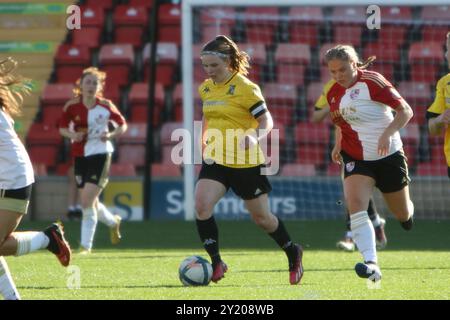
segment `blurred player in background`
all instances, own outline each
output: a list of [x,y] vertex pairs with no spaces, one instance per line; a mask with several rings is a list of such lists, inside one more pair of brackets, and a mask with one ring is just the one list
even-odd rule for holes
[[72,164],[69,169],[67,173],[68,179],[68,204],[67,217],[71,220],[80,220],[82,217],[82,209],[79,203],[79,195],[78,188],[76,183],[74,169],[74,165]]
[[[380,190],[389,208],[405,230],[411,230],[413,222],[414,205],[410,199],[408,167],[403,150],[399,130],[406,125],[413,115],[412,109],[389,82],[380,73],[364,70],[376,59],[372,57],[361,63],[354,47],[347,45],[339,45],[326,52],[325,59],[332,78],[337,82],[332,85],[327,94],[327,100],[330,107],[330,114],[333,122],[336,126],[336,143],[332,153],[333,162],[344,165],[344,193],[350,216],[352,235],[357,247],[364,259],[364,263],[358,263],[355,267],[358,276],[376,281],[381,279],[381,272],[378,263],[374,228],[368,216],[367,208],[375,186]],[[394,116],[391,110],[396,110]]]
[[[369,205],[367,211],[370,219],[374,227],[377,246],[378,249],[382,249],[386,247],[387,243],[384,227],[386,223],[384,219],[380,217],[376,209],[376,207],[372,197],[369,199]],[[315,123],[319,122],[326,118],[329,114],[329,107],[326,96],[330,88],[335,84],[335,80],[330,80],[325,85],[322,93],[316,102],[314,112],[312,116],[312,121]],[[337,248],[350,252],[355,250],[355,245],[352,236],[350,224],[350,216],[348,213],[348,209],[346,208],[347,213],[346,216],[346,224],[347,230],[345,234],[344,239],[336,243]]]
[[[77,82],[77,86],[74,91],[75,98],[67,102],[64,109],[60,125],[60,132],[62,136],[71,139],[74,158],[74,167],[76,182],[79,189],[83,215],[81,233],[81,253],[86,254],[91,252],[98,219],[110,228],[111,242],[116,245],[121,239],[120,229],[121,217],[113,214],[99,201],[99,195],[107,184],[113,146],[111,140],[125,132],[127,128],[125,119],[111,101],[103,98],[102,95],[106,74],[93,67],[84,70],[81,77]],[[113,131],[109,132],[109,121],[114,121],[117,125]],[[73,123],[73,131],[69,128]]]
[[[432,105],[427,109],[427,116],[430,135],[441,135],[445,129],[445,134],[444,151],[447,162],[449,179],[450,177],[450,126],[449,128],[450,120],[450,72],[444,76],[437,82],[435,99]],[[450,32],[448,32],[446,36],[446,48],[445,57],[450,68]]]
[[[241,198],[255,223],[270,235],[285,252],[288,258],[291,285],[299,283],[303,274],[302,259],[302,248],[292,241],[281,220],[271,213],[269,207],[268,194],[272,188],[266,176],[261,173],[264,157],[259,146],[259,140],[264,138],[273,127],[273,120],[258,86],[247,79],[248,55],[240,50],[233,41],[225,36],[218,36],[203,47],[201,54],[201,61],[208,78],[199,86],[199,93],[203,103],[204,129],[207,136],[214,131],[219,131],[225,140],[227,130],[254,130],[255,136],[245,132],[229,141],[224,141],[224,148],[220,147],[211,152],[205,152],[195,192],[195,204],[197,229],[202,242],[212,261],[213,269],[212,281],[216,282],[223,278],[227,268],[220,255],[218,229],[213,213],[214,207],[230,188]],[[208,149],[215,137],[208,137],[205,148]],[[258,155],[255,163],[250,161],[250,154]],[[227,143],[233,147],[227,148]],[[257,129],[263,129],[263,133]]]
[[26,214],[30,200],[32,185],[34,181],[34,174],[31,162],[27,152],[14,130],[14,122],[12,117],[19,114],[22,101],[22,95],[30,91],[30,87],[26,84],[26,80],[12,73],[18,64],[13,59],[9,58],[0,62],[0,294],[7,300],[19,300],[20,297],[5,260],[2,256],[20,256],[45,248],[56,255],[63,266],[68,266],[71,258],[71,249],[64,237],[62,226],[58,224],[53,224],[42,232],[15,232],[22,218]]

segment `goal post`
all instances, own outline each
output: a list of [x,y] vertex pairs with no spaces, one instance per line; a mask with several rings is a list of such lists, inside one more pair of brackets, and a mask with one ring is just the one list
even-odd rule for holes
[[[443,54],[433,58],[432,64],[414,59],[409,51],[413,45],[440,43],[443,49],[445,38],[440,36],[444,29],[450,30],[450,19],[430,21],[420,19],[425,7],[448,5],[448,1],[434,0],[429,1],[421,0],[367,1],[345,0],[339,2],[322,0],[309,1],[289,0],[246,0],[182,0],[182,49],[181,68],[183,91],[183,127],[192,133],[190,143],[186,145],[190,152],[184,153],[185,160],[193,159],[194,151],[193,136],[196,105],[196,87],[198,83],[198,49],[206,41],[205,34],[228,31],[232,32],[232,37],[242,49],[251,55],[250,79],[259,84],[266,99],[271,101],[268,106],[280,129],[280,139],[284,141],[281,149],[282,171],[280,176],[270,178],[274,188],[275,197],[271,201],[271,207],[285,218],[304,219],[314,218],[323,219],[340,217],[344,211],[342,189],[338,171],[329,160],[333,136],[332,124],[311,125],[310,117],[321,88],[325,82],[326,70],[320,60],[327,45],[335,43],[337,39],[347,39],[346,43],[354,44],[362,58],[367,58],[366,53],[377,52],[379,65],[374,70],[379,71],[389,79],[412,106],[419,116],[423,117],[427,106],[431,104],[436,81],[445,71]],[[427,172],[423,163],[433,165],[440,144],[440,153],[443,157],[442,137],[436,138],[437,142],[433,150],[429,149],[425,120],[421,119],[401,131],[408,152],[412,152],[415,162],[410,165],[414,182],[413,200],[417,200],[416,209],[421,217],[426,217],[426,210],[433,210],[433,218],[450,218],[445,209],[449,207],[448,178],[444,175]],[[408,7],[412,14],[409,20],[390,21],[381,15],[381,30],[386,22],[391,22],[389,42],[403,41],[392,55],[383,51],[384,45],[378,46],[370,39],[363,39],[369,23],[368,19],[373,11],[373,5],[380,7]],[[194,220],[194,188],[196,173],[193,161],[184,163],[184,204],[186,220]],[[289,12],[295,7],[306,8],[319,8],[324,20],[313,24],[295,21],[299,27],[295,30]],[[345,7],[358,7],[362,13],[357,20],[333,20],[331,13]],[[201,22],[213,8],[233,8],[233,24],[227,24],[227,16],[209,16],[208,20],[217,20],[209,26]],[[255,15],[246,12],[247,8],[263,8],[278,7],[277,15],[256,17],[260,22],[251,27],[248,21],[255,21]],[[229,200],[225,200],[220,210],[242,210]],[[318,143],[303,149],[299,141],[301,137],[314,140]],[[403,25],[415,29],[406,31],[412,38],[398,38]],[[296,52],[299,59],[303,53],[310,56],[304,62],[292,63]],[[382,212],[385,208],[378,193],[376,198]],[[223,215],[225,219],[242,218],[241,215]],[[434,37],[428,39],[422,32],[433,33]],[[285,59],[287,65],[279,64],[277,59]],[[295,47],[294,55],[284,54]],[[261,47],[264,52],[261,58],[257,55]],[[439,174],[446,165],[441,161]],[[289,104],[295,111],[293,116],[289,111]],[[420,97],[423,83],[425,97]],[[336,28],[330,31],[325,22]],[[308,38],[316,32],[318,39]],[[429,77],[431,64],[434,73]],[[281,47],[287,44],[286,49],[283,53]],[[326,41],[318,36],[330,37]],[[314,33],[311,28],[318,28]],[[275,29],[269,27],[276,24]]]

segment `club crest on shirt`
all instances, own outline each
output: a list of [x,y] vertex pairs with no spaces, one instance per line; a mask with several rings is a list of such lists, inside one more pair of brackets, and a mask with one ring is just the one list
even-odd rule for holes
[[235,90],[236,86],[237,85],[230,85],[228,90],[227,95],[234,95]]
[[207,93],[210,92],[210,91],[209,87],[205,86],[203,89],[203,93]]
[[345,167],[346,167],[346,171],[348,172],[352,172],[354,170],[355,166],[355,162],[353,160],[352,162],[348,162]]
[[107,122],[106,116],[105,118],[101,113],[100,115],[99,115],[95,118],[95,122],[98,124],[103,124]]
[[360,89],[352,89],[350,93],[350,97],[353,101],[355,99],[359,96],[360,92]]

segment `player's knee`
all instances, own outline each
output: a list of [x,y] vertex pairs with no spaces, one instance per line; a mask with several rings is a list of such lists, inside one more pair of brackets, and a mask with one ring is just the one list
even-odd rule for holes
[[209,217],[211,214],[213,209],[211,205],[206,201],[202,200],[198,200],[195,204],[195,209],[197,217],[197,218],[204,219],[209,218]]

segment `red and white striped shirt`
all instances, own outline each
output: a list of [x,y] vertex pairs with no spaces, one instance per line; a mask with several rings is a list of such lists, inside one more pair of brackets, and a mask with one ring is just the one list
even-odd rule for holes
[[83,140],[79,142],[72,141],[72,155],[75,157],[81,157],[104,153],[112,153],[114,149],[111,141],[101,141],[102,134],[108,132],[108,124],[110,120],[121,126],[126,122],[124,118],[114,105],[109,100],[103,99],[96,99],[96,103],[93,108],[88,109],[82,102],[82,98],[73,100],[73,103],[68,103],[64,108],[63,114],[60,123],[60,128],[69,128],[72,122],[74,132],[82,132],[86,133]]
[[[330,106],[330,114],[333,122],[341,128],[342,134],[341,146],[342,150],[357,160],[376,160],[386,157],[378,155],[378,140],[384,131],[394,119],[391,108],[396,109],[404,100],[390,82],[385,79],[382,75],[376,72],[364,70],[358,70],[357,79],[348,89],[336,83],[330,88],[327,94],[327,100]],[[398,131],[391,138],[390,148],[388,155],[395,153],[402,148],[402,142]]]

